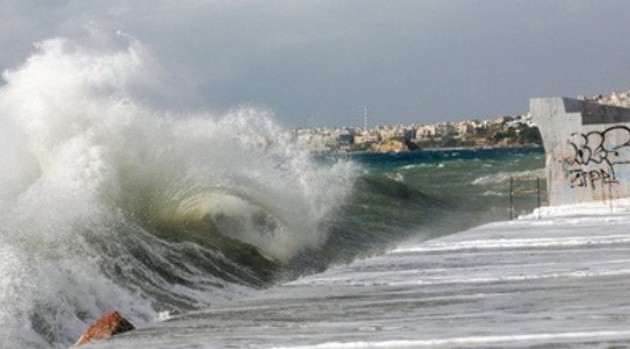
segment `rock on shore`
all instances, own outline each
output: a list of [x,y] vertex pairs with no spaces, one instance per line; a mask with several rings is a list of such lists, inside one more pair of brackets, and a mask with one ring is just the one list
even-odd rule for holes
[[91,325],[81,336],[73,346],[76,347],[90,342],[96,340],[108,338],[114,335],[134,330],[135,328],[129,321],[122,317],[118,311],[112,310],[105,314]]

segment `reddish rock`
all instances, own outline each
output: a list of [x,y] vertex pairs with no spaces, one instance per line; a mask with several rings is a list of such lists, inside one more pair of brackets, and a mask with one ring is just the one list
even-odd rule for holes
[[91,325],[90,326],[77,341],[74,345],[75,347],[95,340],[104,339],[112,336],[118,334],[136,329],[129,321],[122,317],[118,311],[112,310],[105,314]]

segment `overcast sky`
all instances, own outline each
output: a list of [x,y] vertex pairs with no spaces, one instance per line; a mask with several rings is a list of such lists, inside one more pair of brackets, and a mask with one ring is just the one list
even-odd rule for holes
[[418,123],[475,118],[484,119],[503,114],[515,115],[526,112],[530,97],[592,95],[630,89],[630,1],[574,0],[544,1],[474,0],[207,0],[90,0],[0,0],[0,70],[16,67],[35,51],[33,43],[59,35],[81,43],[90,27],[113,35],[119,29],[145,45],[166,73],[168,87],[160,97],[148,102],[165,109],[224,110],[245,103],[272,109],[280,121],[287,126],[362,125],[364,105],[368,107],[371,124]]

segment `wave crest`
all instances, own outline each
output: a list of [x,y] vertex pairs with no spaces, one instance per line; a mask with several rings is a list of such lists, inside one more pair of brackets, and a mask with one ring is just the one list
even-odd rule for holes
[[[319,163],[294,145],[289,134],[274,122],[272,113],[252,107],[239,108],[222,115],[172,113],[153,109],[138,101],[133,92],[151,73],[150,55],[142,45],[132,39],[124,49],[105,52],[79,46],[61,38],[38,43],[38,51],[21,66],[2,75],[6,83],[0,89],[0,134],[3,148],[0,165],[15,170],[0,177],[0,223],[0,255],[0,270],[11,276],[0,300],[6,306],[0,315],[0,341],[18,347],[67,343],[78,336],[85,323],[111,307],[125,306],[133,319],[142,322],[157,316],[157,311],[189,308],[230,296],[238,285],[256,286],[268,278],[275,264],[288,260],[303,250],[319,246],[327,237],[322,225],[331,211],[341,204],[351,189],[357,171],[352,163],[341,161],[331,164]],[[21,285],[45,285],[31,292],[21,292]]]

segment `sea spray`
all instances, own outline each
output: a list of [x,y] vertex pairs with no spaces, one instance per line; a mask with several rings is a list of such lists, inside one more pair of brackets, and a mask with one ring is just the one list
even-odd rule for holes
[[394,154],[341,154],[313,157],[295,145],[290,134],[274,121],[272,112],[245,105],[219,115],[158,110],[144,98],[156,86],[156,64],[146,47],[129,37],[124,44],[84,47],[60,38],[39,43],[37,52],[21,66],[5,73],[0,92],[0,165],[5,170],[0,173],[0,303],[0,345],[8,347],[63,347],[74,342],[89,323],[111,308],[120,308],[133,323],[141,326],[158,318],[194,316],[186,312],[250,294],[256,290],[324,270],[330,266],[385,252],[405,239],[421,241],[492,220],[506,219],[504,197],[483,195],[486,191],[506,192],[501,177],[474,184],[491,173],[521,173],[542,167],[544,156],[539,149],[431,151]]
[[325,221],[351,190],[358,169],[349,161],[337,161],[331,164],[314,161],[310,155],[294,146],[286,131],[273,122],[271,113],[251,107],[238,108],[221,116],[203,114],[183,115],[156,110],[138,101],[133,92],[150,74],[144,62],[151,57],[141,44],[131,39],[127,46],[113,51],[82,47],[59,37],[37,44],[38,51],[21,66],[2,74],[5,81],[0,90],[0,164],[5,171],[0,178],[0,271],[3,275],[0,296],[0,343],[9,347],[61,347],[74,341],[88,323],[112,307],[123,309],[136,324],[154,320],[159,312],[188,310],[245,292],[248,287],[264,286],[274,279],[274,269],[305,249],[315,249],[326,241]]

